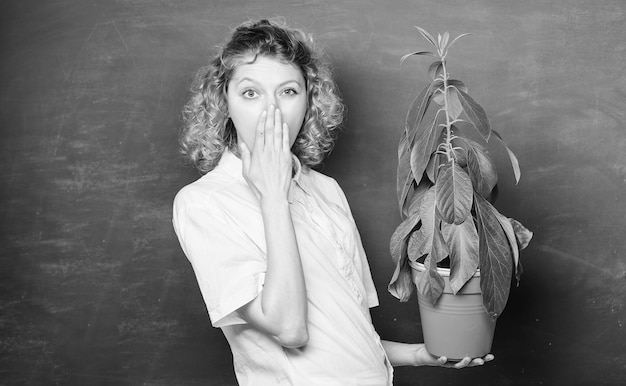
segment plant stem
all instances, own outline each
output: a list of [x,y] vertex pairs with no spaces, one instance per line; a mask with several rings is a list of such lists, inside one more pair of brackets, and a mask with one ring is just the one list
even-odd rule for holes
[[446,66],[445,56],[441,56],[442,67],[444,107],[446,120],[446,124],[445,149],[448,162],[450,162],[454,159],[451,152],[452,146],[451,142],[452,140],[452,135],[451,130],[452,122],[450,118],[447,94],[448,84],[448,77],[449,77]]

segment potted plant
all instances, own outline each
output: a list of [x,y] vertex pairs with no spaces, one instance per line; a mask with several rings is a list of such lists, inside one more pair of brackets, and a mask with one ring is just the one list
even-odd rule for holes
[[434,51],[416,51],[402,57],[401,62],[412,56],[430,56],[436,59],[429,67],[430,82],[415,99],[410,107],[398,149],[397,192],[402,221],[391,237],[390,248],[396,267],[388,290],[401,301],[407,301],[416,285],[426,348],[433,354],[455,359],[484,356],[490,350],[497,317],[502,313],[508,299],[513,276],[519,281],[522,270],[518,252],[527,246],[533,234],[519,222],[503,215],[493,206],[496,197],[498,176],[495,164],[486,149],[487,143],[493,139],[503,146],[510,159],[516,182],[520,180],[520,168],[517,158],[490,124],[484,109],[470,96],[464,83],[450,77],[447,59],[450,47],[467,33],[450,40],[448,31],[435,37],[423,29],[416,27],[422,36],[434,47]]

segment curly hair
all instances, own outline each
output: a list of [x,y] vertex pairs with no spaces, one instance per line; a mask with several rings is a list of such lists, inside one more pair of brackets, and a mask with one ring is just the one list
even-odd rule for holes
[[294,65],[300,69],[306,81],[308,100],[308,105],[303,124],[291,150],[305,166],[312,167],[319,165],[332,150],[339,132],[340,126],[344,118],[344,105],[332,76],[330,65],[321,51],[315,48],[311,37],[299,30],[289,28],[283,20],[263,20],[257,21],[248,21],[237,27],[230,38],[221,47],[218,53],[207,66],[200,68],[191,86],[192,95],[183,110],[183,126],[180,138],[181,151],[192,164],[203,174],[207,173],[215,167],[226,148],[239,155],[236,130],[228,115],[226,95],[228,84],[237,66],[243,63],[251,63],[249,58],[253,57],[252,63],[260,56],[274,58]]

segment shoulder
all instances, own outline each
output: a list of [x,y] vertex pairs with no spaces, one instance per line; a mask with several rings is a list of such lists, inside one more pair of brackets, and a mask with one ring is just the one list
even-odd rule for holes
[[307,169],[303,174],[303,178],[306,182],[306,186],[310,191],[314,191],[332,201],[335,201],[342,204],[346,202],[345,195],[338,182],[332,177],[312,169]]
[[175,212],[185,209],[188,210],[205,209],[226,205],[231,201],[247,197],[250,193],[248,186],[243,179],[239,179],[218,169],[215,169],[180,189],[174,198],[173,206]]
[[304,169],[302,175],[305,177],[303,177],[312,183],[316,183],[326,187],[330,186],[340,188],[337,182],[334,178],[313,169],[307,168]]

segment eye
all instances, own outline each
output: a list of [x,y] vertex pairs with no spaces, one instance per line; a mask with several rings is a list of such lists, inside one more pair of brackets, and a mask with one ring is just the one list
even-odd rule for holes
[[250,99],[254,98],[258,95],[256,91],[252,89],[247,89],[242,92],[242,96],[245,98]]
[[293,95],[297,95],[298,93],[298,91],[294,88],[288,88],[284,90],[283,89],[283,94],[291,96]]

